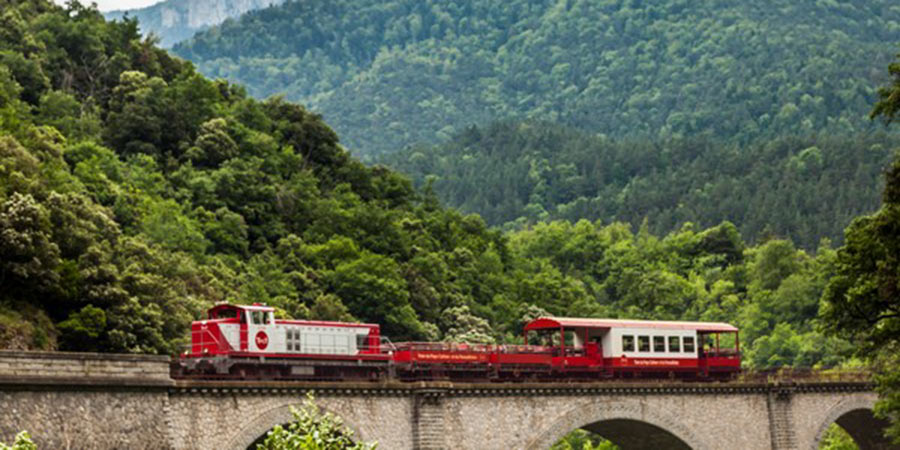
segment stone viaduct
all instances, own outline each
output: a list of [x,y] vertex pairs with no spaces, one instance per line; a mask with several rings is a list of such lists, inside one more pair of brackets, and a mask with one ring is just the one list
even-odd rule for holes
[[246,449],[275,425],[291,421],[290,407],[300,405],[311,390],[320,408],[340,416],[361,440],[379,442],[379,449],[545,449],[573,429],[584,428],[605,436],[624,449],[816,449],[829,424],[836,422],[849,432],[862,449],[894,448],[880,434],[885,423],[873,417],[871,410],[877,396],[868,382],[790,383],[643,383],[549,384],[351,383],[241,382],[171,380],[168,357],[66,353],[0,352],[0,441],[10,442],[19,430],[29,430],[40,449]]

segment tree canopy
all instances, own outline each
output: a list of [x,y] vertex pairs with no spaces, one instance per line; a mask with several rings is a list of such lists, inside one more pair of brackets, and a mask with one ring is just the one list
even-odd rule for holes
[[449,143],[431,147],[414,146],[379,158],[382,163],[410,175],[418,187],[428,186],[445,202],[466,212],[479,214],[489,224],[513,230],[538,222],[557,219],[623,221],[638,227],[645,218],[654,233],[664,234],[688,221],[708,228],[728,219],[736,225],[744,239],[754,243],[773,235],[789,238],[800,246],[813,251],[824,237],[841,243],[844,229],[854,217],[876,210],[883,183],[882,171],[889,166],[899,139],[887,134],[846,137],[780,137],[764,143],[737,145],[702,137],[661,141],[612,139],[545,122],[500,122],[481,127],[475,125],[456,135]]
[[[828,283],[824,294],[821,314],[823,323],[832,334],[851,339],[857,343],[857,353],[866,357],[880,374],[878,384],[881,396],[875,410],[880,416],[892,419],[890,434],[900,443],[900,329],[900,235],[900,159],[896,159],[885,175],[886,180],[881,207],[876,213],[856,218],[846,230],[846,244],[836,251],[835,273]],[[887,124],[895,121],[900,101],[900,64],[896,62],[888,67],[894,78],[893,84],[880,90],[880,100],[873,109],[872,117],[883,117]]]
[[[317,115],[284,99],[254,100],[239,86],[203,78],[190,63],[172,57],[139,36],[135,22],[106,22],[96,10],[72,4],[64,8],[40,1],[6,2],[0,54],[7,55],[0,67],[0,343],[3,347],[176,354],[189,336],[188,323],[217,301],[269,303],[286,317],[368,321],[382,324],[384,334],[395,339],[464,340],[474,342],[518,342],[523,322],[540,314],[729,321],[741,326],[748,367],[810,366],[833,367],[848,364],[851,349],[846,339],[822,336],[814,315],[836,256],[827,240],[810,250],[774,234],[749,243],[732,222],[683,223],[663,231],[647,220],[632,224],[611,219],[537,221],[507,234],[490,228],[482,218],[442,206],[432,184],[417,191],[410,180],[382,166],[365,166],[342,147],[337,134]],[[794,156],[795,146],[787,146],[773,154]],[[802,161],[814,165],[817,152],[810,150]],[[820,153],[843,155],[823,142]]]
[[900,41],[900,12],[891,0],[856,2],[824,0],[691,1],[557,0],[304,0],[256,11],[202,33],[173,47],[177,54],[197,63],[202,73],[246,84],[251,94],[260,98],[281,93],[322,113],[356,154],[368,155],[398,150],[417,143],[433,144],[444,141],[473,124],[482,125],[496,119],[552,121],[613,138],[645,138],[654,140],[705,135],[731,144],[763,141],[786,135],[846,135],[869,131],[874,127],[865,117],[877,95],[874,80],[884,80],[880,68],[890,60],[891,50],[884,43]]

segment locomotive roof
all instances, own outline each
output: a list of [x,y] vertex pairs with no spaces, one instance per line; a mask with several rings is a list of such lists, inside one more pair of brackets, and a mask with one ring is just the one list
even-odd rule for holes
[[[285,324],[323,326],[353,327],[380,328],[378,324],[346,322],[311,320],[277,319],[279,323]],[[225,303],[221,303],[209,309],[207,313],[212,313],[221,310],[238,309],[248,311],[274,312],[275,308],[271,306],[259,304],[247,305],[241,305]]]
[[215,306],[208,311],[227,309],[241,309],[251,311],[261,311],[270,312],[274,311],[274,307],[270,306],[256,304],[252,305],[237,305],[231,304],[223,303]]
[[525,326],[525,330],[566,327],[603,328],[644,328],[690,330],[717,332],[737,332],[738,328],[726,323],[704,322],[668,321],[605,319],[550,317],[541,317],[534,320]]

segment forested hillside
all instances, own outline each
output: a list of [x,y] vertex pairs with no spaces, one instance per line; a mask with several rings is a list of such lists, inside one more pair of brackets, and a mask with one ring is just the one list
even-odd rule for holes
[[473,126],[455,136],[449,143],[434,147],[412,147],[381,157],[382,162],[412,176],[418,186],[429,185],[446,204],[481,215],[489,225],[504,225],[512,229],[551,219],[623,221],[638,227],[645,218],[652,233],[664,234],[687,222],[709,227],[728,219],[736,225],[745,239],[754,242],[773,236],[787,237],[806,249],[815,249],[822,237],[841,242],[844,229],[854,217],[878,209],[884,169],[889,165],[900,139],[883,133],[853,136],[783,137],[764,143],[739,145],[706,138],[672,139],[658,142],[636,139],[614,140],[551,124],[528,122],[524,123],[497,123],[481,128]]
[[228,19],[238,17],[246,12],[282,3],[286,0],[166,0],[148,7],[131,10],[117,10],[104,13],[107,20],[120,20],[126,17],[139,20],[141,34],[145,36],[155,35],[159,40],[159,45],[165,48],[169,48],[176,43],[191,37],[197,32],[219,24]]
[[557,0],[513,0],[501,2],[484,0],[303,0],[243,16],[176,46],[174,52],[197,63],[201,72],[245,84],[253,96],[264,97],[280,92],[322,114],[354,153],[367,155],[401,149],[410,144],[439,142],[474,124],[481,126],[496,119],[534,119],[559,123],[607,136],[664,140],[674,137],[704,135],[733,143],[746,143],[786,135],[851,134],[872,128],[866,116],[875,97],[873,89],[887,79],[883,71],[894,51],[890,44],[900,41],[900,5],[891,0],[713,0],[709,1]]
[[538,314],[732,321],[740,326],[749,366],[845,364],[851,343],[821,336],[815,325],[820,296],[832,271],[835,253],[827,243],[813,253],[797,249],[789,240],[773,239],[749,248],[733,224],[726,222],[706,229],[688,224],[665,236],[621,223],[551,222],[506,235],[488,229],[480,217],[442,207],[432,192],[417,193],[407,179],[383,167],[367,167],[354,159],[338,144],[338,137],[319,117],[283,100],[253,101],[240,87],[200,76],[192,67],[141,39],[134,21],[106,23],[98,11],[73,5],[64,9],[43,1],[3,1],[0,58],[0,347],[162,353],[176,353],[187,337],[187,323],[216,301],[266,302],[288,317],[376,321],[393,338],[515,342],[523,321]]

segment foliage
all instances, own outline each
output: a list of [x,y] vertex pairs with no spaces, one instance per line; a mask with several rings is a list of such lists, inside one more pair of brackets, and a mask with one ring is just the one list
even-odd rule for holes
[[622,221],[638,226],[646,219],[652,231],[661,235],[688,221],[707,228],[727,219],[734,222],[744,238],[752,242],[773,234],[789,238],[804,248],[815,249],[823,237],[840,243],[843,229],[855,216],[876,210],[882,170],[889,165],[893,150],[900,140],[888,135],[846,137],[777,138],[763,144],[739,145],[704,138],[667,140],[660,142],[636,139],[618,141],[547,123],[525,122],[503,122],[484,127],[473,126],[456,135],[450,143],[430,148],[410,147],[379,159],[389,166],[411,175],[419,187],[429,181],[441,200],[461,210],[481,215],[488,224],[512,229],[552,219]]
[[853,439],[845,430],[835,423],[832,423],[823,435],[819,445],[819,450],[858,450],[859,446],[855,443]]
[[[33,1],[12,3],[5,11],[0,50],[8,56],[0,66],[0,291],[0,342],[11,347],[172,354],[186,343],[188,324],[216,301],[268,303],[288,317],[379,322],[385,335],[397,340],[448,339],[475,342],[519,342],[524,319],[541,315],[730,321],[740,325],[746,364],[758,367],[797,365],[831,367],[843,364],[850,344],[838,337],[822,340],[815,318],[818,302],[837,257],[827,241],[811,252],[772,235],[750,246],[733,223],[672,220],[673,229],[657,228],[648,221],[576,220],[528,221],[505,235],[479,217],[441,206],[431,184],[418,193],[410,180],[382,166],[368,167],[350,156],[321,117],[283,99],[254,100],[239,86],[203,78],[189,64],[167,55],[139,36],[133,21],[106,23],[95,9]],[[830,172],[829,159],[853,158],[853,152],[840,153],[841,140],[772,145],[771,154],[787,160],[786,166]],[[838,165],[805,195],[823,192],[838,180]],[[877,165],[874,159],[858,159],[862,179]],[[535,158],[526,171],[541,180],[544,163]],[[689,160],[690,147],[684,147],[677,158]],[[625,157],[627,146],[610,146]],[[737,158],[732,164],[741,168],[748,160]],[[651,155],[634,150],[635,158]]]
[[892,63],[888,66],[888,71],[892,78],[892,85],[881,87],[878,91],[878,95],[879,99],[870,114],[871,118],[881,117],[887,125],[897,120],[897,114],[900,113],[900,54],[897,54],[898,60]]
[[618,446],[598,435],[582,429],[576,429],[555,443],[549,448],[552,450],[619,450]]
[[[297,317],[380,322],[393,337],[413,339],[441,333],[435,324],[445,309],[487,300],[470,285],[483,282],[475,272],[480,261],[507,250],[499,233],[488,231],[482,221],[420,201],[408,180],[381,167],[368,168],[350,157],[320,117],[284,100],[254,101],[239,87],[203,78],[188,65],[140,39],[135,21],[105,22],[97,11],[74,3],[64,8],[40,2],[14,2],[5,7],[0,70],[0,274],[3,323],[24,322],[21,326],[3,326],[0,334],[7,346],[126,352],[174,353],[186,339],[187,323],[216,301],[268,302]],[[509,260],[492,266],[495,278],[509,269]],[[29,305],[42,314],[17,315],[19,305]],[[463,265],[472,265],[470,277],[456,277]]]
[[394,151],[413,144],[442,142],[469,126],[497,119],[535,119],[555,122],[615,138],[644,138],[656,140],[705,135],[729,144],[767,141],[783,135],[850,135],[872,129],[865,116],[877,94],[872,82],[877,70],[891,58],[883,43],[900,41],[900,12],[891,0],[856,2],[809,0],[708,1],[534,0],[487,1],[483,0],[311,0],[285,3],[275,8],[255,11],[175,45],[174,52],[196,63],[204,74],[246,84],[252,95],[262,98],[279,93],[321,112],[354,151],[367,155]]
[[299,410],[292,408],[293,421],[285,427],[277,424],[267,435],[264,441],[257,446],[257,450],[341,450],[345,449],[356,450],[376,449],[376,444],[359,443],[352,441],[353,431],[346,428],[340,418],[328,412],[322,413],[314,402],[314,398],[310,392]]
[[37,450],[37,446],[33,442],[28,432],[22,431],[16,435],[14,443],[10,446],[0,442],[0,450]]
[[[858,355],[869,360],[879,375],[876,379],[880,397],[875,409],[881,417],[892,419],[888,433],[900,444],[900,379],[898,375],[900,340],[900,261],[897,257],[900,252],[900,159],[896,159],[885,175],[886,179],[881,208],[875,213],[855,219],[846,230],[846,244],[837,251],[834,276],[830,279],[824,293],[820,316],[826,330],[832,334],[851,339],[856,345]],[[872,112],[872,117],[883,116],[888,124],[895,118],[896,100],[900,95],[900,84],[895,81],[893,86],[884,88],[880,91],[882,99]],[[897,63],[890,66],[891,75],[897,76]]]

